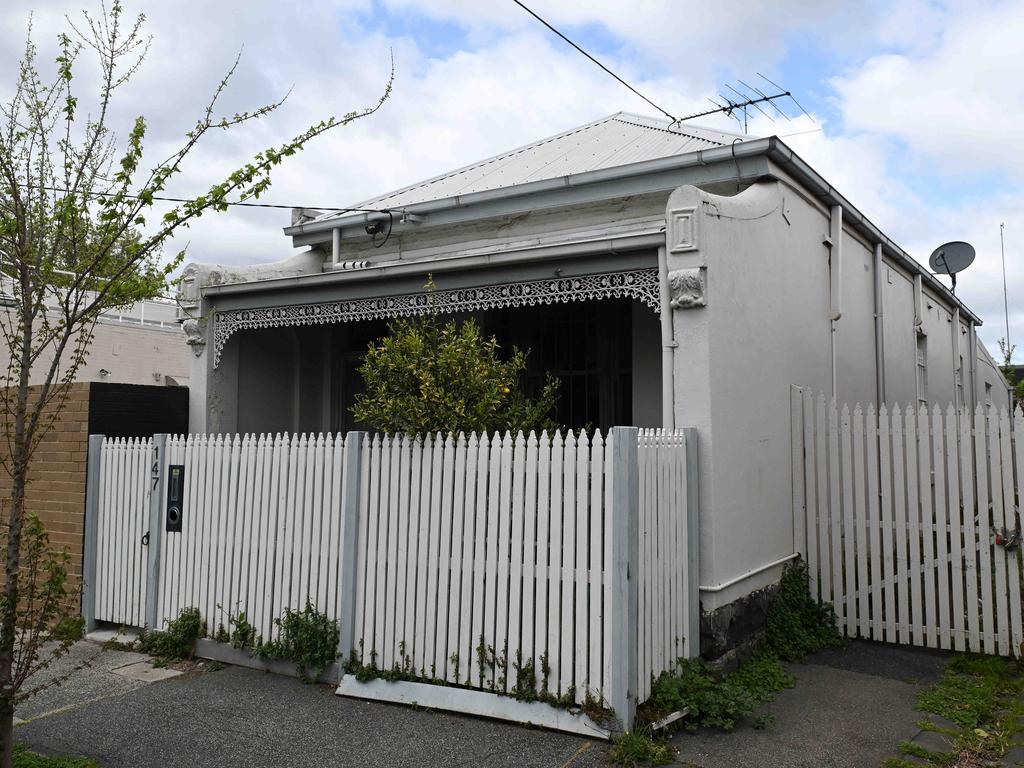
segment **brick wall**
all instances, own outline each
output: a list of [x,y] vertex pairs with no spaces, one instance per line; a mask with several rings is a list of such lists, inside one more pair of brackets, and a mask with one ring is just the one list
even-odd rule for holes
[[[27,508],[39,515],[50,535],[51,545],[67,549],[72,559],[71,567],[75,584],[81,576],[83,543],[90,383],[84,382],[71,385],[65,407],[52,428],[38,447],[33,460],[26,497]],[[0,470],[0,503],[5,512],[9,507],[10,477]],[[4,444],[0,450],[7,450]]]

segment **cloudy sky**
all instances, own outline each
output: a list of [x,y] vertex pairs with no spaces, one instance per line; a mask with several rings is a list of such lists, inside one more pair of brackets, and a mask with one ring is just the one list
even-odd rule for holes
[[[981,335],[994,353],[1004,329],[999,224],[1005,222],[1011,337],[1022,342],[1016,360],[1024,360],[1024,262],[1024,189],[1016,180],[1024,169],[1024,153],[1012,150],[1014,133],[1024,122],[1023,2],[935,2],[904,0],[882,3],[791,0],[760,4],[735,0],[533,0],[527,3],[675,115],[700,110],[727,83],[763,74],[791,88],[813,117],[769,123],[762,118],[751,122],[751,134],[778,134],[907,251],[924,263],[934,246],[951,239],[966,239],[978,248],[977,262],[960,280],[959,293],[986,322]],[[255,125],[201,145],[172,192],[198,194],[260,150],[325,117],[369,105],[379,98],[394,54],[396,73],[393,97],[378,114],[320,138],[279,170],[265,201],[289,205],[342,206],[621,110],[653,114],[651,108],[544,29],[509,0],[218,0],[124,0],[127,14],[145,13],[153,43],[145,66],[123,91],[113,120],[121,128],[138,113],[148,120],[147,158],[164,157],[195,120],[217,82],[243,46],[242,62],[223,106],[227,112],[250,108],[293,89],[285,108]],[[287,211],[233,209],[195,224],[175,245],[188,248],[190,260],[230,263],[273,262],[290,254],[290,246],[279,230],[290,220]],[[55,34],[84,9],[99,11],[93,0],[7,0],[0,11],[0,97],[9,95],[30,12],[43,65],[50,65]],[[83,61],[79,87],[86,89],[91,75]]]

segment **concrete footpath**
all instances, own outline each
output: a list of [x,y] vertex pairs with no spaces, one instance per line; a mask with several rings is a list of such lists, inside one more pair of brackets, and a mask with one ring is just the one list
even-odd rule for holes
[[[160,671],[148,671],[142,655],[120,651],[102,651],[89,668],[76,672],[65,684],[29,701],[17,714],[28,721],[16,727],[16,737],[40,752],[91,756],[105,766],[232,767],[315,768],[319,766],[509,766],[571,768],[607,765],[607,745],[581,738],[487,720],[342,698],[325,686],[307,686],[294,679],[233,667],[156,680]],[[709,731],[675,736],[679,763],[708,768],[756,766],[876,766],[895,751],[899,740],[913,738],[920,715],[912,709],[919,687],[939,678],[946,659],[941,655],[855,642],[842,651],[822,653],[792,668],[799,682],[766,708],[775,720],[761,731],[744,724],[731,733]],[[75,660],[97,654],[96,646],[85,642],[75,647]]]
[[920,689],[939,680],[949,655],[863,642],[850,642],[846,648],[813,654],[805,663],[789,667],[796,678],[796,686],[781,693],[761,711],[771,716],[767,725],[760,729],[744,723],[731,732],[711,731],[677,735],[672,742],[678,749],[677,762],[703,768],[877,768],[885,758],[896,755],[899,741],[912,739],[919,730],[915,723],[924,717],[913,708]]

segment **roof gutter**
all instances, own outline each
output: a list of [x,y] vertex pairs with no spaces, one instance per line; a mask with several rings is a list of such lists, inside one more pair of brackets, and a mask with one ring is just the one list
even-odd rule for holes
[[365,267],[348,270],[334,270],[319,274],[283,277],[247,282],[212,285],[204,288],[204,295],[209,297],[270,292],[299,287],[306,288],[423,274],[427,272],[434,274],[484,267],[545,261],[555,258],[571,258],[620,253],[657,248],[664,245],[664,231],[660,229],[611,239],[578,241],[554,245],[525,247],[492,254],[433,259],[403,260],[372,263]]
[[[579,187],[652,173],[698,166],[710,165],[741,158],[765,155],[770,145],[770,139],[757,139],[723,147],[717,147],[684,154],[531,182],[523,184],[395,207],[393,211],[425,216],[438,211],[469,207],[477,204],[515,198],[547,191]],[[388,218],[384,213],[365,213],[357,215],[346,215],[330,219],[308,222],[284,228],[284,235],[294,236],[364,225],[369,221]]]
[[841,206],[843,210],[843,219],[873,243],[881,245],[883,252],[908,269],[912,274],[921,276],[922,281],[945,298],[954,307],[959,307],[962,315],[978,325],[982,324],[981,319],[962,303],[949,289],[881,231],[807,163],[776,137],[770,137],[767,154],[827,206]]
[[[881,245],[883,252],[920,278],[954,307],[959,307],[964,318],[980,326],[983,322],[943,284],[887,236],[778,137],[773,136],[699,151],[548,179],[502,188],[455,196],[397,207],[395,211],[422,216],[441,211],[471,207],[478,204],[512,199],[547,191],[583,187],[653,173],[725,163],[733,163],[742,158],[765,156],[777,163],[827,207],[841,206],[843,219],[872,243]],[[291,237],[324,232],[326,241],[334,236],[330,233],[349,227],[363,226],[370,221],[388,218],[384,213],[364,213],[324,220],[308,222],[284,228],[284,233]]]

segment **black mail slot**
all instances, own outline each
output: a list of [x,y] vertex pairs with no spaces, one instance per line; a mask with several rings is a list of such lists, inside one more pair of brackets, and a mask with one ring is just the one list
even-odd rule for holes
[[166,522],[166,532],[182,532],[183,511],[184,465],[170,465],[169,469],[167,489]]

